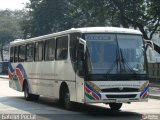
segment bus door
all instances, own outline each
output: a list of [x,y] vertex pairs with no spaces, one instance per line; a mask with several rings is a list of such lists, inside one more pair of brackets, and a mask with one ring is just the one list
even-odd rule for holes
[[84,50],[84,44],[80,43],[78,47],[77,56],[77,67],[76,82],[76,87],[77,95],[76,93],[77,97],[77,102],[84,103],[84,75],[85,71],[84,66],[84,58],[85,60],[84,53],[85,53]]

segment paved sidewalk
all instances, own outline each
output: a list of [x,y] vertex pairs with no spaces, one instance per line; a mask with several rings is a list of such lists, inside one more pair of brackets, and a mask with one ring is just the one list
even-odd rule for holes
[[160,87],[160,83],[150,83],[150,86],[153,87]]
[[9,76],[7,75],[0,75],[0,78],[7,79],[9,79]]
[[150,98],[159,99],[160,101],[160,83],[150,83],[150,87],[149,96]]
[[150,98],[159,99],[160,101],[160,87],[150,87],[149,96]]

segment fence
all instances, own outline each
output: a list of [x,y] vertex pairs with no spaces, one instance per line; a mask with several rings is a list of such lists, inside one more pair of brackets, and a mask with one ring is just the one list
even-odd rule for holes
[[149,74],[150,82],[160,82],[160,63],[149,63],[148,66],[149,70]]

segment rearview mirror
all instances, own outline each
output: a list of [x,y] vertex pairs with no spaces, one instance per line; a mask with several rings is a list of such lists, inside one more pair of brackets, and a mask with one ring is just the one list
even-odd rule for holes
[[149,58],[150,62],[154,62],[154,46],[153,41],[149,40],[145,40],[145,42],[146,46],[150,46],[149,51]]
[[149,47],[149,58],[150,62],[154,62],[154,52],[151,47],[150,49]]

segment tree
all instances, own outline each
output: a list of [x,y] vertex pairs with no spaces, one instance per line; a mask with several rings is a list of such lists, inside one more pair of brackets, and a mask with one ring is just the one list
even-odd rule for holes
[[73,1],[72,1],[69,7],[71,8],[71,11],[70,16],[74,19],[72,23],[74,24],[72,25],[76,27],[93,26],[105,26],[107,23],[109,26],[108,20],[109,22],[108,17],[109,19],[108,12],[109,10],[107,4],[108,6],[108,1],[104,0],[75,0]]
[[20,19],[19,21],[20,16],[18,17],[17,17],[19,12],[17,11],[4,10],[0,11],[0,29],[1,27],[0,32],[0,52],[1,60],[3,61],[4,59],[3,52],[8,52],[9,48],[8,49],[9,42],[13,41],[13,40],[18,38],[22,38],[22,33],[21,28],[19,23]]
[[[150,40],[152,39],[154,33],[158,31],[160,31],[160,1],[158,0],[84,0],[76,0],[72,3],[75,9],[72,14],[74,19],[75,17],[76,19],[75,21],[77,25],[78,26],[122,26],[126,28],[131,27],[135,28],[136,29],[138,28],[142,33],[144,38]],[[155,50],[160,53],[160,49],[157,45],[153,45],[155,46]],[[81,21],[79,23],[78,19],[79,20]]]
[[68,29],[69,27],[68,22],[69,24],[68,15],[67,17],[68,11],[68,9],[67,4],[68,4],[67,0],[60,0],[62,1],[56,0],[40,0],[42,1],[36,0],[30,0],[30,3],[28,4],[29,14],[30,15],[29,19],[25,20],[24,23],[25,23],[23,27],[24,33],[25,33],[25,37],[33,37],[41,35],[48,34],[52,32],[60,31],[61,30]]
[[141,32],[142,32],[145,39],[152,39],[153,35],[158,29],[160,22],[160,14],[159,16],[160,10],[160,5],[158,0],[139,0],[112,0],[112,5],[116,8],[120,15],[121,24],[125,27],[132,26],[135,28],[137,28],[138,27]]
[[[155,32],[160,31],[160,1],[158,0],[123,0],[113,0],[112,3],[112,5],[116,5],[114,6],[120,13],[120,17],[122,21],[122,25],[125,27],[128,27],[125,25],[132,26],[135,28],[138,28],[142,33],[144,38],[150,40],[152,39],[153,35]],[[155,44],[154,43],[155,51],[157,51],[159,54],[160,52],[160,47]]]
[[[83,21],[81,23],[79,26],[92,26],[90,25],[99,26],[122,26],[126,28],[131,27],[136,28],[134,29],[140,28],[138,29],[142,32],[145,39],[152,39],[153,34],[157,31],[160,23],[160,1],[158,0],[84,0],[76,0],[72,3],[75,9],[72,14],[76,18]],[[77,23],[78,25],[78,21],[76,21]],[[79,18],[76,17],[78,16]]]
[[37,36],[63,30],[74,27],[97,26],[122,26],[128,28],[128,27],[132,27],[136,29],[138,28],[142,33],[144,38],[147,39],[152,39],[154,33],[160,29],[159,25],[160,23],[160,1],[158,0],[64,0],[60,1],[56,0],[49,1],[51,0],[30,0],[30,4],[28,6],[30,15],[29,19],[24,23],[26,23],[24,27],[24,33],[30,37]]

